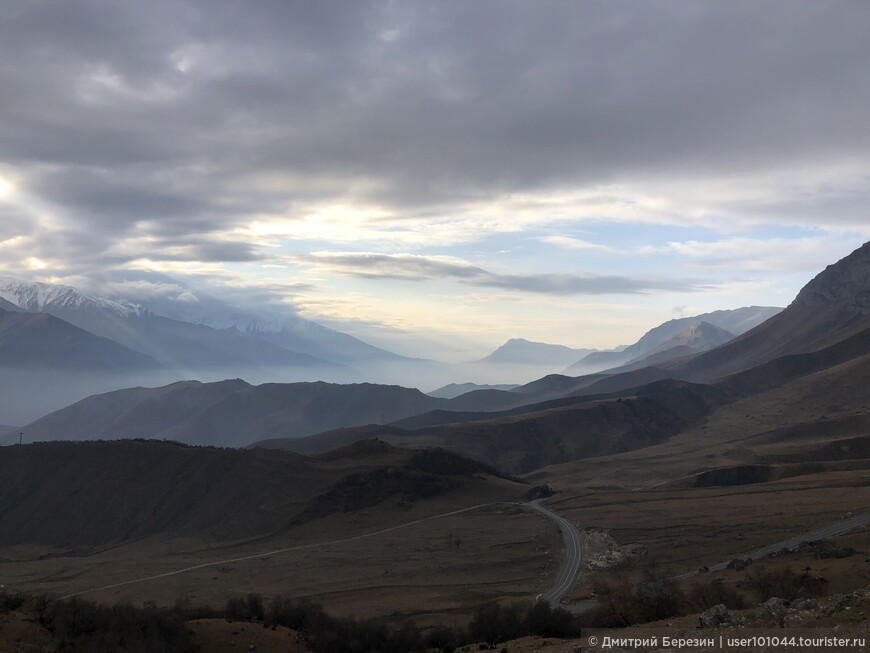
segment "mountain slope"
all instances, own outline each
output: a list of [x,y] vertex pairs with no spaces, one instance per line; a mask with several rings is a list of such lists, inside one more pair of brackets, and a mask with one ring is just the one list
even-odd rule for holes
[[297,317],[293,322],[285,321],[278,331],[262,329],[250,324],[245,327],[245,332],[262,340],[296,351],[305,352],[311,355],[337,363],[348,364],[376,362],[414,362],[412,359],[369,344],[353,336]]
[[779,357],[819,350],[850,337],[870,327],[870,243],[866,243],[842,260],[829,266],[806,285],[786,309],[757,327],[724,345],[686,360],[663,365],[663,369],[675,376],[693,380],[710,380],[748,369]]
[[565,361],[575,360],[593,351],[592,349],[575,349],[560,345],[529,341],[521,338],[509,340],[487,356],[476,362],[486,364],[555,365],[564,365]]
[[115,372],[158,369],[160,365],[151,358],[105,338],[99,337],[46,313],[11,312],[0,308],[0,367],[73,371],[108,371]]
[[58,439],[65,440],[132,438],[141,437],[170,439],[188,443],[227,446],[244,446],[256,440],[272,437],[297,437],[335,428],[371,423],[385,423],[448,405],[448,401],[427,396],[415,389],[371,384],[338,385],[320,382],[252,385],[237,380],[212,383],[182,382],[159,388],[132,388],[93,396],[45,416],[23,428],[29,441]]
[[18,306],[7,300],[1,297],[0,298],[0,309],[7,311],[14,312],[20,311]]
[[647,353],[648,356],[666,352],[675,347],[686,347],[698,351],[705,351],[723,344],[733,339],[735,335],[728,331],[705,321],[688,325],[681,333],[680,333]]
[[[266,301],[255,307],[243,307],[231,304],[211,293],[187,285],[181,280],[167,275],[148,273],[138,280],[176,288],[173,294],[143,296],[135,300],[152,313],[181,322],[210,327],[218,331],[235,330],[254,338],[297,352],[334,362],[348,364],[357,363],[412,360],[366,343],[355,337],[300,317],[286,309],[282,310]],[[135,283],[136,277],[128,280]]]
[[12,303],[23,311],[48,313],[94,334],[107,338],[156,360],[166,367],[176,369],[191,369],[215,367],[272,366],[329,366],[333,364],[313,356],[293,351],[234,329],[215,329],[208,326],[175,320],[154,314],[139,304],[94,297],[67,286],[23,281],[10,278],[0,278],[0,298]]
[[439,409],[459,411],[492,411],[515,407],[531,400],[524,395],[494,390],[479,390],[451,399],[432,397],[412,388],[375,384],[338,384],[315,382],[250,384],[237,379],[210,383],[187,381],[154,388],[137,387],[93,395],[42,417],[23,428],[28,441],[134,438],[163,438],[191,444],[222,446],[245,446],[257,440],[276,437],[299,437],[331,429],[371,424],[382,424]]
[[575,362],[565,369],[564,374],[574,375],[613,368],[634,362],[652,353],[673,338],[678,338],[686,329],[704,322],[737,336],[750,330],[783,310],[775,307],[750,306],[731,310],[722,310],[691,317],[674,319],[664,323],[648,331],[635,343],[617,352],[594,352]]
[[644,368],[650,366],[658,366],[669,361],[708,351],[734,339],[734,334],[706,322],[692,323],[683,331],[644,355],[621,366],[607,370],[610,375]]
[[141,315],[146,313],[142,306],[130,302],[109,300],[90,296],[68,286],[38,282],[28,282],[9,277],[0,277],[0,298],[13,304],[23,311],[32,312],[46,312],[54,315],[54,311],[99,310],[108,311],[122,316]]
[[256,443],[260,446],[310,452],[374,436],[402,446],[440,446],[514,473],[525,473],[546,465],[639,448],[661,442],[702,420],[727,399],[725,393],[715,388],[672,381],[663,381],[645,387],[626,397],[571,402],[565,405],[491,419],[421,428],[411,431],[392,426],[378,427],[372,426],[325,433],[301,439],[279,439]]
[[38,544],[77,550],[107,546],[158,535],[195,537],[225,542],[254,539],[333,514],[388,504],[410,505],[453,493],[460,503],[483,499],[517,499],[528,487],[496,477],[495,470],[448,452],[399,450],[380,442],[359,443],[349,450],[322,457],[305,457],[287,452],[203,448],[153,441],[50,443],[8,447],[0,458],[0,545]]
[[30,441],[45,439],[73,440],[96,439],[165,437],[166,432],[181,422],[197,415],[231,395],[250,386],[240,379],[211,383],[203,383],[196,381],[185,381],[158,388],[134,388],[114,391],[89,397],[70,406],[50,414],[24,427]]
[[507,384],[493,385],[470,383],[465,383],[459,384],[455,383],[451,383],[429,392],[427,394],[433,397],[447,399],[453,399],[468,393],[480,390],[489,390],[510,391],[518,387],[516,384]]

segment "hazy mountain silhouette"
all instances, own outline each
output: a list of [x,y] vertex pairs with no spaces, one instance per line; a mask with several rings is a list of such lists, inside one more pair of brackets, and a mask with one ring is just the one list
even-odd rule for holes
[[711,350],[735,338],[734,334],[706,322],[691,323],[683,331],[651,351],[619,367],[608,369],[607,373],[611,374],[639,369],[646,367],[660,365],[665,362]]
[[312,355],[291,350],[234,328],[215,329],[209,326],[176,320],[153,313],[137,303],[95,297],[68,286],[23,281],[10,278],[0,278],[0,297],[24,311],[48,313],[94,334],[109,339],[152,358],[168,368],[185,369],[247,367],[331,367],[335,364]]
[[[312,452],[375,434],[397,444],[444,446],[513,471],[527,471],[549,464],[633,449],[659,443],[704,421],[720,407],[777,389],[782,397],[801,397],[802,407],[837,405],[838,411],[864,411],[867,395],[868,377],[870,366],[870,245],[866,245],[811,280],[787,309],[740,337],[705,352],[665,364],[614,374],[599,374],[576,378],[554,375],[507,393],[530,397],[551,397],[550,402],[534,403],[497,414],[466,413],[441,410],[403,420],[387,428],[368,427],[315,435],[299,440],[278,440],[260,444]],[[679,334],[678,341],[709,344],[729,336],[724,330],[698,325]],[[710,381],[706,385],[671,379],[690,376]],[[837,388],[835,396],[826,388]]]
[[820,350],[870,328],[870,243],[866,243],[842,260],[829,266],[806,285],[787,308],[755,328],[724,345],[686,360],[663,365],[666,371],[682,378],[707,380],[748,369],[779,357]]
[[509,340],[491,353],[477,362],[485,364],[523,364],[546,365],[563,365],[567,361],[574,360],[596,350],[589,348],[576,349],[561,345],[530,341],[522,338],[516,338]]
[[573,363],[564,370],[564,374],[571,375],[615,368],[638,360],[657,351],[671,339],[678,338],[688,328],[705,322],[736,336],[742,334],[780,312],[782,308],[753,306],[729,310],[721,310],[695,316],[670,320],[648,331],[635,343],[619,351],[611,352],[593,352]]
[[110,371],[114,372],[144,370],[151,370],[161,367],[154,359],[105,338],[99,337],[53,316],[45,313],[12,312],[0,308],[0,367],[72,371]]
[[448,399],[452,399],[471,392],[482,390],[492,390],[509,391],[519,387],[514,384],[491,385],[471,383],[451,383],[429,392],[427,394],[432,397]]
[[445,405],[445,401],[430,397],[415,389],[371,384],[338,385],[320,382],[252,385],[238,379],[213,383],[181,382],[158,388],[136,388],[120,390],[90,397],[46,416],[24,427],[28,440],[61,439],[75,440],[147,437],[170,439],[188,443],[227,446],[244,446],[259,439],[281,436],[296,437],[334,428],[370,423],[386,423]]

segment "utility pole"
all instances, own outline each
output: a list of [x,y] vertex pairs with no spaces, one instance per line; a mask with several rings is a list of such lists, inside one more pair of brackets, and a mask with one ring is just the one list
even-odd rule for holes
[[21,445],[23,440],[23,432],[20,432],[19,435],[19,445]]

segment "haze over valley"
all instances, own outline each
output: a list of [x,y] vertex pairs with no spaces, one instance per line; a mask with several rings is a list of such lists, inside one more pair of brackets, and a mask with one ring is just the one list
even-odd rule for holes
[[165,1],[56,3],[14,0],[0,11],[0,220],[0,651],[371,653],[601,650],[599,635],[626,638],[685,638],[684,650],[709,650],[727,635],[810,633],[813,650],[828,650],[827,637],[847,638],[843,650],[864,650],[870,625],[870,165],[869,6],[796,1],[750,2],[465,3]]

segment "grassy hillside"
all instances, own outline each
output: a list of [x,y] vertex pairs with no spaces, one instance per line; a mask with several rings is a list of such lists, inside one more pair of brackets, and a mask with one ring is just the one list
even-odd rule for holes
[[[289,525],[387,502],[409,505],[452,492],[467,492],[471,496],[497,474],[495,470],[450,453],[426,453],[397,449],[381,443],[360,443],[347,453],[338,451],[323,457],[306,457],[288,452],[190,447],[168,442],[130,440],[113,442],[47,443],[2,448],[0,452],[0,513],[4,529],[0,530],[0,546],[35,544],[78,550],[99,548],[158,535],[189,536],[226,542],[255,539],[286,529]],[[505,496],[522,496],[525,486],[504,482]]]

